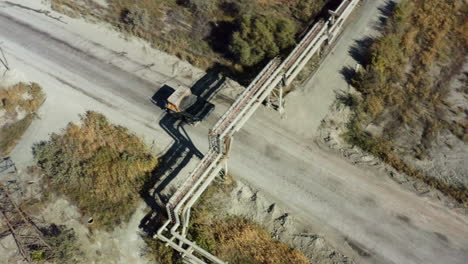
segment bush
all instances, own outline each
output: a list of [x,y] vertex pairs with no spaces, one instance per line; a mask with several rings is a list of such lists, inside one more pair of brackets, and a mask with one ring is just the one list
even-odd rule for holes
[[197,12],[210,13],[214,11],[217,7],[217,0],[185,0],[186,3],[181,4],[191,8],[195,14],[196,11]]
[[50,255],[54,260],[59,260],[63,263],[71,263],[77,261],[74,259],[78,258],[81,253],[78,248],[78,243],[77,238],[73,229],[67,228],[63,225],[59,226],[53,224],[47,229],[43,230],[45,233],[46,241],[50,244],[53,249],[51,252],[45,252],[45,256]]
[[12,150],[19,140],[24,133],[30,125],[34,117],[33,115],[27,115],[26,117],[18,121],[11,124],[5,126],[0,129],[0,156],[6,155]]
[[238,30],[234,32],[229,48],[235,59],[241,64],[245,66],[252,66],[260,62],[265,59],[272,58],[280,53],[280,51],[292,46],[295,42],[296,29],[294,25],[290,20],[269,16],[258,16],[244,15],[237,23]]
[[309,263],[306,257],[299,252],[278,241],[274,240],[271,236],[265,229],[249,220],[238,217],[227,217],[229,218],[219,219],[210,224],[201,224],[194,228],[191,235],[195,237],[196,243],[204,248],[209,250],[221,259],[229,263],[249,263],[270,264]]
[[[449,125],[440,125],[436,127],[424,125],[438,123],[442,107],[448,92],[451,79],[461,67],[468,43],[468,39],[458,31],[465,23],[461,17],[455,14],[462,12],[464,6],[448,0],[412,1],[405,0],[396,6],[393,14],[384,27],[383,35],[370,46],[370,59],[364,70],[355,75],[353,85],[363,96],[362,107],[358,108],[368,115],[368,119],[358,118],[360,123],[371,122],[379,118],[382,123],[390,124],[394,127],[388,127],[388,135],[397,134],[392,132],[403,124],[410,127],[425,126],[423,135],[430,135]],[[440,68],[440,74],[434,74],[437,68]],[[422,137],[421,141],[431,142]],[[405,148],[412,149],[411,145]],[[383,123],[382,118],[387,119]]]
[[[0,156],[7,155],[13,148],[29,126],[34,118],[37,111],[44,101],[46,95],[42,92],[42,88],[36,83],[19,83],[9,87],[0,87],[0,110],[4,111],[4,117],[10,119],[8,123],[2,127],[0,127]],[[25,113],[25,116],[19,120],[15,120],[20,112]]]
[[[239,63],[239,57],[234,58],[229,50],[233,34],[230,26],[244,15],[251,15],[255,17],[267,17],[267,20],[286,20],[303,30],[330,0],[263,0],[259,1],[249,0],[129,0],[109,0],[107,6],[100,5],[94,1],[58,0],[51,0],[51,7],[56,11],[75,16],[81,15],[110,23],[122,31],[147,40],[155,47],[205,69],[215,66],[222,65],[225,74],[233,76],[238,81],[245,81],[243,69]],[[291,38],[285,37],[288,41],[294,39],[294,33]],[[249,52],[240,49],[238,54]],[[248,69],[252,72],[259,69]]]
[[[235,183],[232,177],[228,175],[222,180],[215,180],[212,184],[203,194],[192,211],[188,233],[188,238],[193,241],[199,246],[213,254],[222,260],[228,263],[271,264],[289,263],[302,264],[309,263],[306,257],[296,250],[292,249],[284,243],[274,240],[268,232],[259,225],[249,220],[239,217],[232,217],[226,216],[220,213],[225,209],[224,199],[227,199],[227,194],[231,193],[235,187]],[[180,255],[175,253],[172,248],[166,247],[164,243],[154,239],[146,239],[147,250],[155,261],[159,263],[175,264],[181,263]]]
[[41,87],[36,83],[25,83],[21,82],[9,87],[0,87],[0,110],[4,110],[11,113],[16,111],[17,107],[28,114],[35,113],[45,100],[45,95],[43,92]]
[[128,219],[134,211],[138,200],[138,194],[145,180],[155,168],[157,162],[155,158],[148,154],[148,150],[140,138],[132,134],[125,128],[113,125],[101,114],[94,112],[88,112],[81,117],[81,125],[69,124],[62,134],[52,134],[50,140],[34,145],[34,156],[38,164],[48,176],[52,187],[57,191],[66,195],[77,205],[84,215],[92,216],[96,226],[111,229],[116,225]]
[[325,4],[325,3],[330,1],[318,0],[311,1],[309,0],[298,0],[296,6],[294,10],[294,16],[302,21],[307,23],[308,22],[319,13]]
[[144,9],[139,7],[135,7],[131,10],[127,9],[123,9],[121,13],[121,21],[124,25],[128,27],[129,30],[135,32],[142,31],[146,31],[150,30],[151,25],[150,18],[148,12]]
[[[405,0],[397,5],[392,16],[384,28],[383,35],[370,46],[371,57],[364,70],[357,73],[352,84],[363,95],[357,107],[353,107],[354,116],[348,124],[348,130],[344,136],[350,144],[356,145],[373,154],[403,173],[421,180],[468,206],[468,194],[465,186],[454,186],[424,174],[407,164],[395,149],[403,153],[412,151],[416,158],[422,158],[439,130],[448,128],[462,140],[464,130],[455,128],[455,124],[449,124],[443,119],[444,106],[451,80],[461,71],[468,45],[466,34],[459,31],[467,25],[461,15],[468,5],[455,1],[443,0],[413,1]],[[422,135],[411,143],[394,143],[399,141],[402,129],[421,130]],[[375,121],[384,125],[385,137],[373,137],[362,128]]]

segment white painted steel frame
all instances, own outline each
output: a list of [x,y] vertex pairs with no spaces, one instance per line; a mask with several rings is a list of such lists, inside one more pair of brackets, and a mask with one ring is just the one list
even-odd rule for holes
[[[157,232],[156,236],[167,244],[183,254],[184,258],[190,263],[201,264],[206,262],[192,253],[194,251],[208,260],[218,264],[225,263],[186,238],[190,214],[190,209],[222,169],[223,165],[227,162],[227,153],[230,146],[225,146],[227,141],[232,141],[232,137],[243,125],[282,80],[288,86],[314,54],[319,50],[327,40],[329,45],[338,35],[343,26],[344,22],[361,0],[344,0],[336,10],[332,12],[334,16],[325,21],[321,20],[311,28],[286,59],[282,63],[279,57],[273,59],[263,69],[223,115],[209,132],[210,148],[208,152],[180,187],[170,199],[166,206],[169,219],[164,224]],[[172,238],[166,237],[162,232],[169,231]],[[182,225],[182,230],[180,234],[176,230]],[[168,226],[172,223],[174,224],[168,231]],[[178,239],[179,243],[173,242]],[[282,106],[280,101],[280,110]]]

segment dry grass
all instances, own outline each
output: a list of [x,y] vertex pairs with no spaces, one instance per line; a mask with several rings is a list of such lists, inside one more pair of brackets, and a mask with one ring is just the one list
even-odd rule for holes
[[34,115],[28,115],[22,119],[11,124],[5,126],[0,129],[0,156],[5,156],[9,154],[13,149],[16,145],[32,122]]
[[234,217],[213,223],[209,227],[215,235],[215,239],[219,246],[215,251],[216,255],[230,263],[248,263],[271,264],[288,264],[290,263],[305,264],[309,262],[305,256],[296,250],[292,249],[283,243],[273,240],[270,234],[260,226],[252,222],[242,218]]
[[[188,237],[201,247],[207,250],[224,261],[235,264],[239,263],[264,264],[288,264],[293,263],[302,264],[309,263],[306,257],[298,251],[272,238],[271,234],[261,226],[249,220],[243,218],[226,216],[223,211],[225,205],[222,199],[227,199],[227,195],[234,189],[235,183],[231,177],[227,176],[225,180],[216,180],[206,191],[193,209],[190,224]],[[152,239],[147,239],[148,250],[151,256],[159,263],[165,263],[169,264],[182,263],[180,257],[170,248],[166,247],[160,241]]]
[[[35,83],[19,83],[9,87],[0,87],[0,110],[6,123],[5,125],[0,124],[0,156],[7,155],[12,150],[33,120],[36,112],[45,99],[45,96],[40,86]],[[18,120],[18,115],[22,112],[25,116]]]
[[[397,6],[384,30],[384,34],[371,45],[369,62],[363,71],[359,72],[353,81],[356,88],[363,96],[354,107],[354,117],[348,125],[348,131],[345,136],[348,141],[374,154],[392,166],[408,175],[420,179],[468,206],[468,193],[465,186],[453,186],[440,180],[427,176],[411,167],[402,159],[403,153],[412,153],[417,158],[422,158],[439,131],[444,130],[451,131],[461,139],[466,138],[467,129],[457,123],[448,122],[443,115],[447,107],[446,100],[451,80],[460,73],[466,57],[468,42],[468,29],[465,17],[468,9],[468,5],[464,1],[434,0],[425,1],[421,0],[411,1],[406,0]],[[364,130],[369,123],[382,124],[385,132],[380,136],[372,136]],[[410,142],[402,139],[411,132],[407,130],[422,131],[420,137]]]
[[19,83],[9,87],[0,87],[0,110],[4,110],[10,113],[16,112],[18,107],[20,111],[25,111],[29,114],[34,113],[44,101],[45,97],[40,86],[36,83]]
[[95,112],[87,112],[82,118],[81,124],[69,124],[61,134],[52,134],[50,140],[34,145],[34,156],[38,164],[48,176],[50,183],[54,190],[67,196],[76,204],[83,214],[94,218],[96,227],[112,229],[121,222],[126,222],[134,211],[139,198],[139,193],[144,183],[156,166],[157,160],[151,155],[141,139],[131,133],[125,128],[111,124],[103,115]]
[[370,48],[371,57],[365,71],[360,72],[354,81],[356,88],[363,94],[363,110],[372,119],[378,118],[385,110],[390,109],[392,116],[403,124],[414,125],[423,118],[424,122],[436,124],[434,118],[443,103],[448,91],[447,87],[452,79],[461,69],[468,46],[468,29],[460,14],[465,12],[467,5],[461,5],[459,1],[447,1],[433,0],[429,1],[404,1],[396,7],[395,14],[387,25],[384,35],[373,44]]
[[284,243],[274,240],[268,232],[261,226],[249,220],[238,217],[221,216],[224,205],[220,202],[220,197],[224,197],[232,191],[236,184],[229,175],[224,181],[216,181],[203,195],[197,205],[192,212],[193,217],[191,221],[189,232],[189,237],[194,240],[197,244],[210,251],[223,260],[229,263],[240,263],[277,264],[282,263],[286,264],[293,263],[309,263],[306,257],[296,250],[292,249]]

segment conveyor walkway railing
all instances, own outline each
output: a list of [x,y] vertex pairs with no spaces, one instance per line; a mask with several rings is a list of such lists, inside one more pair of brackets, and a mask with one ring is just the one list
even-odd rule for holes
[[[330,18],[326,20],[320,20],[309,30],[289,55],[284,59],[277,57],[271,60],[221,117],[209,132],[208,136],[210,145],[208,152],[189,176],[173,195],[166,205],[168,218],[164,225],[159,229],[156,236],[178,251],[183,254],[185,262],[201,264],[210,261],[214,263],[222,264],[225,263],[186,238],[191,208],[197,200],[223,168],[227,160],[234,133],[239,130],[276,86],[281,85],[289,85],[310,59],[315,54],[323,47],[324,43],[329,44],[335,40],[343,27],[345,21],[361,0],[344,0],[335,11],[330,11]],[[173,225],[169,230],[169,224]]]

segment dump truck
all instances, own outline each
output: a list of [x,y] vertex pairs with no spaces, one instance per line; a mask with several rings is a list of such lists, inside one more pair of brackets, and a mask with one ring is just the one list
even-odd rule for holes
[[164,109],[169,113],[185,121],[190,124],[195,124],[207,118],[214,109],[214,105],[201,97],[193,94],[190,88],[179,84],[177,90],[165,84],[152,98],[152,102]]

